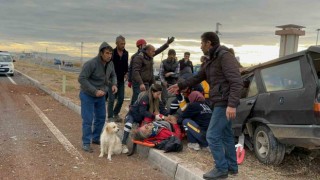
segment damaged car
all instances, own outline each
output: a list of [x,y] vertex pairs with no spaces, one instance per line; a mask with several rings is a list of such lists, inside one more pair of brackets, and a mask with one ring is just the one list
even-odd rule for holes
[[249,149],[254,151],[259,161],[265,164],[272,164],[276,165],[281,163],[286,153],[290,153],[295,147],[301,147],[309,149],[320,149],[320,52],[320,46],[310,46],[307,50],[299,52],[248,68],[241,72],[244,86],[241,96],[240,103],[237,109],[237,116],[233,123],[233,130],[236,137],[243,137],[238,139],[244,139],[244,143]]

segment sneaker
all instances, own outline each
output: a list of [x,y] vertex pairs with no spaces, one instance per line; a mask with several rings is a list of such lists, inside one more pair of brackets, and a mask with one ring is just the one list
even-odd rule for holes
[[122,119],[119,115],[115,115],[114,117],[114,121],[117,122],[122,122]]
[[221,179],[228,178],[228,171],[225,172],[217,170],[218,169],[213,169],[202,176],[204,177],[202,178],[207,179]]
[[200,150],[200,145],[197,143],[188,143],[187,147],[188,145],[188,148],[198,151]]
[[230,175],[236,176],[238,174],[238,170],[233,170],[229,169],[228,172]]
[[93,151],[93,150],[90,146],[90,144],[84,144],[82,147],[83,150],[87,152],[92,153]]
[[209,152],[210,154],[211,150],[209,147],[209,146],[205,147],[202,147],[203,150]]
[[126,145],[124,143],[122,146],[122,153],[125,154],[129,152],[129,151]]
[[100,141],[98,140],[99,141],[92,140],[92,144],[100,145]]

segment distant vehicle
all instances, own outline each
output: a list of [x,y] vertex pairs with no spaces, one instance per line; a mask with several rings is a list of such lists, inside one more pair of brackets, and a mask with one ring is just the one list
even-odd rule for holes
[[0,51],[0,74],[7,74],[11,76],[14,76],[14,66],[13,62],[15,62],[15,60],[13,60],[12,56],[7,52]]
[[54,65],[61,65],[61,60],[54,58]]
[[73,63],[71,62],[66,62],[65,61],[64,66],[69,67],[73,67]]

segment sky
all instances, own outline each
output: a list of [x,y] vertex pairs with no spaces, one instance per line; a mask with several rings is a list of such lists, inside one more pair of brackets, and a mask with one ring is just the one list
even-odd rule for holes
[[[175,36],[176,41],[169,46],[176,50],[178,59],[183,58],[183,52],[187,51],[191,52],[191,60],[197,65],[202,54],[200,47],[200,37],[203,32],[216,31],[216,23],[220,23],[219,30],[221,43],[234,49],[242,64],[255,64],[277,58],[279,54],[280,37],[275,34],[276,26],[288,24],[294,24],[305,26],[306,35],[299,38],[299,50],[303,50],[312,45],[316,45],[317,37],[317,31],[320,27],[320,0],[198,0],[90,0],[79,0],[75,1],[67,0],[25,0],[21,1],[15,0],[0,0],[0,50],[5,50],[13,52],[44,52],[64,54],[77,57],[81,57],[81,42],[83,42],[83,59],[89,59],[97,55],[99,45],[105,41],[115,48],[115,38],[120,34],[126,38],[126,48],[131,56],[136,51],[135,42],[142,37],[149,43],[159,48],[166,41],[167,37]],[[156,62],[167,57],[167,50],[162,54],[155,57]]]

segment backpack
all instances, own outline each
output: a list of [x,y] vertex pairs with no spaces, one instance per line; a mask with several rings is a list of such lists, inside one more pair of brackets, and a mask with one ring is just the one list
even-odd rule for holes
[[164,153],[171,152],[178,152],[182,151],[183,147],[181,140],[175,136],[172,136],[164,140],[159,143],[158,142],[155,146],[156,149],[164,150],[166,152]]

